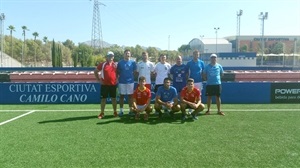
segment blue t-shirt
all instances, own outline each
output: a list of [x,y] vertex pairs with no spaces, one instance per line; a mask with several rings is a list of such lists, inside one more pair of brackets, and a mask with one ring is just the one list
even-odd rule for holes
[[172,86],[171,85],[169,89],[165,89],[165,87],[164,86],[160,86],[158,89],[157,94],[156,92],[156,96],[160,96],[160,100],[164,102],[173,102],[173,99],[177,97],[177,90]]
[[124,61],[126,60],[123,60],[119,61],[117,65],[117,69],[119,76],[119,83],[124,84],[134,83],[134,70],[135,72],[137,68],[136,63],[136,62],[132,60]]
[[196,63],[194,60],[189,61],[186,66],[189,71],[190,75],[189,77],[193,79],[194,79],[195,84],[196,83],[204,81],[202,79],[202,71],[204,70],[205,66],[203,61],[199,59],[198,60]]
[[186,76],[188,71],[186,66],[184,64],[178,65],[176,64],[172,66],[170,70],[170,74],[172,75],[173,79],[173,85],[176,89],[178,93],[179,92],[183,89],[182,88],[186,86],[187,76]]
[[223,70],[222,66],[220,64],[216,63],[215,65],[208,64],[205,68],[204,73],[206,74],[207,78],[207,85],[216,85],[221,84],[221,73],[222,75],[224,71]]

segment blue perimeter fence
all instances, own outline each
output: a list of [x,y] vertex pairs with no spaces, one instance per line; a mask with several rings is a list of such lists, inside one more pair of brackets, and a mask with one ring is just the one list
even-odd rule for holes
[[[8,82],[6,83],[0,83],[0,104],[93,104],[100,103],[100,83],[14,83]],[[222,103],[229,104],[257,104],[280,103],[300,103],[300,83],[283,83],[261,82],[224,82],[222,85]],[[204,82],[202,93],[202,101],[206,104],[205,89],[206,84]],[[152,90],[152,103],[154,102],[155,94]],[[108,103],[111,103],[110,98],[107,98]],[[154,88],[154,84],[152,84],[152,88]],[[117,97],[118,101],[119,97]]]

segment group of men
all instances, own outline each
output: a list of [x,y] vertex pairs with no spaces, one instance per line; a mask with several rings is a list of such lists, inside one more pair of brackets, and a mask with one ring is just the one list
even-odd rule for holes
[[[159,58],[159,62],[155,64],[149,61],[147,52],[142,52],[142,61],[137,63],[130,58],[131,54],[130,50],[124,50],[124,59],[115,64],[114,59],[114,53],[110,51],[107,54],[106,61],[98,64],[95,69],[94,73],[97,80],[101,85],[101,111],[97,118],[102,119],[104,116],[106,101],[109,96],[111,99],[115,117],[119,116],[122,117],[124,113],[124,98],[127,94],[129,107],[129,115],[134,115],[136,120],[140,120],[140,114],[144,112],[144,120],[148,120],[150,114],[153,110],[151,103],[151,76],[155,76],[155,86],[154,91],[156,96],[154,106],[155,112],[160,120],[162,118],[164,113],[174,119],[174,113],[181,111],[182,115],[182,122],[187,119],[188,114],[190,114],[193,120],[198,120],[197,116],[199,112],[204,110],[205,106],[201,100],[202,81],[207,80],[206,86],[207,106],[207,110],[205,114],[210,114],[211,100],[212,96],[216,96],[216,102],[218,110],[218,114],[225,115],[221,110],[221,101],[220,97],[221,93],[221,77],[223,74],[223,69],[221,65],[217,63],[217,55],[213,53],[210,57],[211,60],[209,64],[205,66],[203,61],[199,59],[200,53],[197,49],[193,53],[193,59],[186,64],[182,64],[182,56],[177,56],[175,65],[171,66],[166,60],[166,55],[161,54]],[[119,92],[120,98],[119,102],[120,106],[120,110],[118,114],[117,109],[117,103],[116,99],[117,87]],[[138,77],[138,85],[136,89],[134,87],[134,78],[136,74]],[[188,113],[185,109],[189,109]]]

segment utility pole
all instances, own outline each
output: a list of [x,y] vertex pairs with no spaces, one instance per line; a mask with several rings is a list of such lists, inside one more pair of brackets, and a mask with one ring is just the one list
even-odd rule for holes
[[265,44],[264,35],[264,19],[265,21],[268,17],[268,12],[263,13],[262,11],[259,16],[259,19],[263,22],[261,23],[262,27],[262,31],[261,42],[262,53],[261,58],[261,67],[263,64],[264,50],[264,42]]
[[94,0],[93,13],[92,28],[91,43],[91,47],[95,48],[96,49],[100,49],[100,51],[103,47],[102,26],[101,28],[100,8],[100,5],[106,6],[106,5],[102,3],[97,0]]

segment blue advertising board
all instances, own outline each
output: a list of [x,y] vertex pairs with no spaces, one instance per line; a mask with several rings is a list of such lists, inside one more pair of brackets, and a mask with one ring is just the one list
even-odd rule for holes
[[[0,83],[0,104],[95,104],[100,103],[100,83]],[[285,103],[300,103],[300,87],[299,83],[282,83],[260,82],[224,82],[222,85],[222,96],[221,94],[222,103],[233,104],[248,104]],[[206,104],[205,89],[205,82],[202,92],[202,102]],[[151,102],[154,103],[155,97],[155,93],[152,91],[152,97]],[[111,103],[110,98],[107,98],[108,103]],[[154,84],[152,84],[152,90],[154,89]],[[119,101],[119,97],[117,97],[117,101]]]

